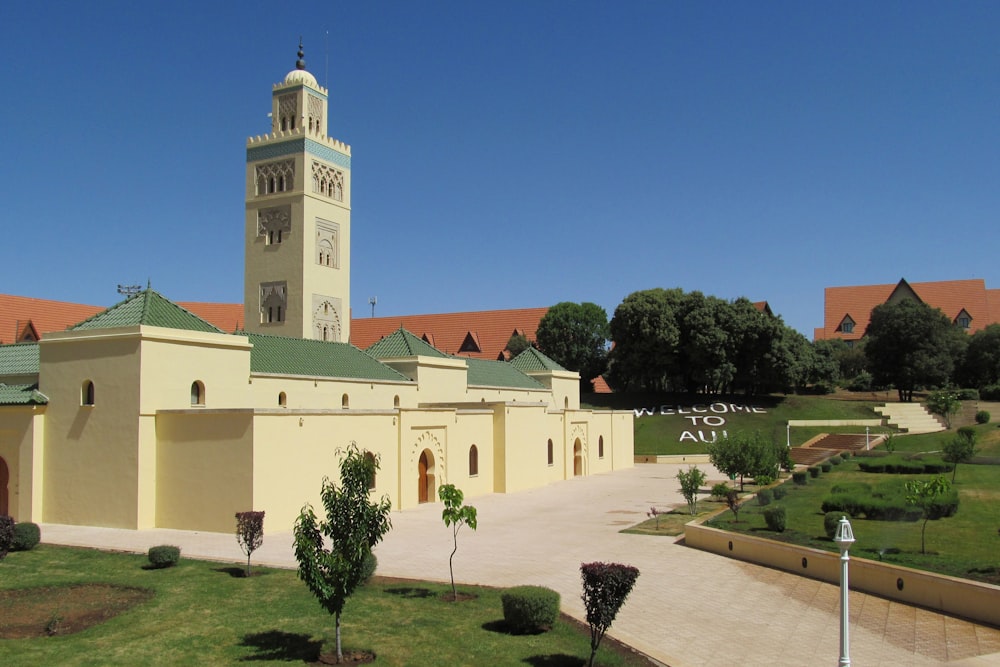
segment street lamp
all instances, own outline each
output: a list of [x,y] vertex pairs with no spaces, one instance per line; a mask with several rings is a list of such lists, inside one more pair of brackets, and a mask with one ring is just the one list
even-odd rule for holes
[[849,667],[851,663],[849,656],[849,620],[848,597],[849,592],[848,575],[848,565],[849,559],[848,550],[855,540],[851,526],[846,517],[842,516],[836,530],[834,541],[839,547],[841,555],[841,598],[840,637],[840,650],[839,667]]

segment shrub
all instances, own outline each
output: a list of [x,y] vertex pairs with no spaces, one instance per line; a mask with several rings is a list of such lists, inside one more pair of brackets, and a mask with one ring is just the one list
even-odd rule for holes
[[15,521],[10,516],[4,515],[0,515],[0,561],[4,558],[12,547]]
[[873,390],[874,386],[872,375],[866,371],[863,371],[848,382],[846,387],[849,391],[856,392],[869,392]]
[[766,488],[759,490],[756,496],[758,504],[761,506],[767,506],[772,502],[773,498],[773,490]]
[[793,483],[800,485],[804,485],[808,483],[808,473],[804,471],[795,471],[792,473]]
[[978,390],[974,388],[963,388],[956,391],[956,397],[961,401],[979,400],[980,396]]
[[366,582],[374,575],[378,565],[378,560],[374,553],[369,550],[365,556],[361,566],[362,570],[361,579],[362,583]]
[[828,538],[833,539],[836,533],[837,527],[840,521],[841,517],[845,517],[849,520],[853,517],[845,511],[829,511],[824,514],[824,530]]
[[820,469],[821,467],[822,472],[827,473],[831,471],[832,469],[832,465],[831,463],[827,461],[820,464]]
[[763,515],[768,529],[777,532],[784,532],[786,525],[786,511],[784,506],[780,505],[774,505],[764,510]]
[[729,485],[725,482],[721,482],[714,485],[711,489],[711,496],[717,500],[721,500],[725,499],[730,489]]
[[151,565],[154,569],[168,568],[178,563],[180,556],[180,548],[176,546],[164,545],[151,547],[148,552],[148,558]]
[[818,478],[821,471],[820,467],[816,466],[809,466],[807,470],[809,475],[813,478]]
[[555,591],[541,586],[520,586],[506,590],[501,596],[504,620],[509,630],[516,634],[534,633],[550,629],[554,624],[559,612],[560,595]]
[[831,457],[828,462],[832,465],[839,465],[843,462],[843,458],[839,455],[834,455],[836,456]]
[[776,486],[772,490],[774,500],[779,500],[783,498],[787,495],[787,488],[783,484]]
[[989,412],[984,410],[976,411],[975,420],[977,424],[986,424],[990,422],[991,416]]
[[[583,589],[582,599],[586,612],[586,619],[590,630],[591,644],[591,652],[588,664],[592,667],[600,643],[632,589],[640,573],[638,569],[632,566],[616,563],[593,562],[580,564]],[[727,500],[734,496],[736,491],[730,491]]]
[[11,546],[11,550],[16,551],[29,551],[38,545],[40,541],[40,528],[36,523],[28,522],[16,523],[13,528],[13,534]]
[[988,385],[980,389],[980,396],[981,400],[994,401],[1000,400],[1000,383],[996,384]]
[[843,461],[847,461],[852,457],[853,453],[853,452],[849,450],[845,450],[840,453],[840,457]]

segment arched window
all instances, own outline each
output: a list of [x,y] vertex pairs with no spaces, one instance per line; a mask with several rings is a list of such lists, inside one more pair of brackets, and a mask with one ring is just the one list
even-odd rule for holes
[[393,402],[394,408],[399,408],[400,406],[400,398],[397,394],[396,396],[395,394]]
[[342,408],[347,409],[345,408],[349,408],[349,395],[345,393],[345,394],[342,395]]
[[81,405],[92,406],[95,404],[95,391],[93,381],[86,380],[83,384],[81,390]]
[[374,490],[376,486],[375,457],[371,452],[365,452],[364,455],[365,460],[370,466],[370,474],[368,480],[368,490]]
[[282,391],[278,396],[278,405],[281,407],[287,407],[287,398],[286,393]]
[[191,406],[201,406],[205,405],[205,392],[203,383],[197,380],[192,383],[190,392],[191,402]]
[[547,443],[547,462],[549,466],[553,465],[554,459],[553,441],[550,438]]
[[599,436],[598,449],[598,455],[600,459],[604,458],[604,443],[603,436]]
[[478,450],[475,444],[470,447],[469,454],[469,477],[478,476]]
[[569,409],[569,401],[568,396],[566,397],[564,397],[564,409]]

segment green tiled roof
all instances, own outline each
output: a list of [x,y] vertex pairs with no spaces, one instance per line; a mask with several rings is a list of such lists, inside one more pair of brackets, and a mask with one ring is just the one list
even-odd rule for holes
[[468,365],[468,375],[467,382],[469,386],[483,386],[525,389],[546,389],[543,385],[520,371],[507,362],[486,360],[464,357],[453,357],[465,360]]
[[533,347],[530,346],[510,361],[510,364],[522,372],[539,371],[565,371],[566,369]]
[[371,356],[381,359],[418,356],[425,356],[447,358],[446,354],[441,352],[423,340],[401,327],[396,332],[384,337],[366,349]]
[[246,333],[252,345],[250,364],[252,372],[371,380],[410,381],[405,376],[378,361],[367,353],[347,343],[330,342]]
[[37,390],[37,384],[27,385],[9,385],[0,383],[0,405],[44,405],[48,403],[48,398],[43,394]]
[[39,370],[39,349],[37,343],[20,343],[0,345],[0,375],[14,375],[37,374]]
[[203,332],[222,333],[222,331],[199,317],[170,301],[152,289],[147,289],[70,328],[74,331],[111,328],[142,325]]

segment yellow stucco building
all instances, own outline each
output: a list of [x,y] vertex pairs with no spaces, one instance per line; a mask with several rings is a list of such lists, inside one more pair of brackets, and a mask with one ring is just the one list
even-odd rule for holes
[[247,141],[244,301],[246,332],[226,333],[149,288],[63,332],[46,334],[41,341],[0,346],[0,510],[16,520],[139,529],[155,527],[230,532],[236,511],[265,510],[269,526],[290,526],[305,501],[318,505],[322,477],[337,477],[338,450],[352,442],[381,458],[372,493],[388,495],[397,510],[436,500],[440,484],[454,483],[470,497],[495,492],[514,492],[581,475],[633,466],[633,413],[580,409],[578,377],[531,348],[509,362],[454,357],[402,329],[363,350],[350,345],[350,147],[326,135],[328,94],[305,69],[300,50],[297,67],[272,89],[272,132]]

